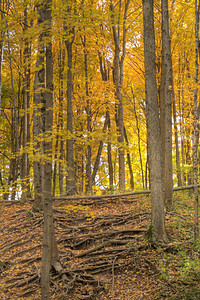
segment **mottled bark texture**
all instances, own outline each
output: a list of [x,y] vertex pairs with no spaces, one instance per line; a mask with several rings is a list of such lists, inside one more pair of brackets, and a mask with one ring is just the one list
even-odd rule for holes
[[172,156],[172,98],[173,84],[172,67],[171,48],[170,44],[169,25],[168,4],[168,0],[161,0],[162,10],[162,58],[163,60],[162,65],[163,71],[162,69],[163,91],[163,97],[161,97],[161,101],[163,101],[164,111],[164,120],[161,122],[164,123],[164,132],[163,130],[164,138],[164,144],[163,148],[164,157],[163,161],[164,165],[164,184],[165,198],[165,202],[169,207],[173,207],[173,179]]
[[147,126],[149,137],[150,163],[151,177],[151,189],[152,209],[151,207],[152,215],[152,224],[151,237],[154,242],[166,242],[167,238],[165,230],[164,196],[163,188],[162,169],[161,142],[161,136],[159,116],[159,112],[157,92],[156,74],[155,57],[155,42],[154,25],[153,4],[153,0],[143,0],[143,11],[144,33],[144,46],[145,68],[146,101],[146,113],[148,128]]
[[199,205],[198,192],[198,172],[197,174],[198,158],[197,154],[198,152],[198,145],[199,137],[198,122],[199,118],[198,111],[198,99],[197,94],[198,96],[199,80],[199,16],[200,8],[199,1],[195,0],[195,81],[196,87],[194,91],[194,122],[193,149],[193,165],[194,181],[194,185],[195,207],[195,223],[194,234],[195,240],[199,239],[199,220],[198,209]]

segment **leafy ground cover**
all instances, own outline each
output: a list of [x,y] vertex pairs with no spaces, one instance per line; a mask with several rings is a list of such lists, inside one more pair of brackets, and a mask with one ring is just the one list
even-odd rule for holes
[[[193,245],[193,200],[187,192],[176,192],[174,210],[166,213],[166,225],[170,240],[170,244],[160,247],[152,247],[144,237],[150,223],[150,197],[128,197],[90,200],[84,199],[73,201],[60,200],[54,202],[54,220],[60,258],[63,268],[62,273],[56,274],[52,269],[51,278],[51,289],[52,299],[166,299],[200,299],[200,249],[199,244]],[[42,227],[43,219],[42,215],[31,211],[32,204],[27,202],[23,204],[0,203],[0,210],[0,291],[1,299],[40,299],[40,277],[41,255]]]

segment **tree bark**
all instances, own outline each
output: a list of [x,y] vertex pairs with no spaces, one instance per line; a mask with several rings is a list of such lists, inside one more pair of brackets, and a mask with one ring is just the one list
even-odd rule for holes
[[[93,169],[92,178],[92,184],[95,183],[95,179],[98,169],[100,161],[102,151],[104,142],[101,140],[99,144],[99,146],[95,161]],[[106,116],[103,128],[103,133],[104,133],[107,127],[108,123],[108,116],[106,113]]]
[[53,220],[52,197],[52,137],[53,115],[53,66],[52,55],[51,30],[51,22],[52,0],[45,0],[42,4],[38,6],[39,19],[47,25],[48,29],[44,35],[44,39],[41,41],[44,45],[46,61],[45,78],[45,88],[42,105],[41,117],[42,121],[41,132],[42,130],[42,152],[44,156],[42,163],[42,170],[41,174],[42,180],[42,196],[43,204],[44,222],[43,233],[42,256],[41,279],[41,294],[43,300],[50,299],[50,273],[51,265],[54,265],[58,257],[57,245],[56,244]]
[[66,50],[62,49],[62,45],[60,42],[60,46],[59,65],[59,119],[61,136],[60,137],[60,145],[59,164],[59,185],[60,195],[64,194],[63,193],[63,177],[64,179],[63,172],[63,154],[64,148],[63,131],[63,102],[64,98],[63,85],[64,67],[65,61],[65,51]]
[[151,238],[153,242],[166,242],[167,238],[165,230],[164,196],[163,191],[162,166],[161,141],[161,133],[160,128],[159,113],[157,93],[156,73],[155,56],[155,42],[154,25],[153,4],[153,0],[143,0],[143,13],[144,35],[144,46],[145,68],[146,101],[146,105],[147,129],[149,132],[149,141],[150,159],[151,181],[152,217],[152,223]]
[[194,120],[193,127],[194,125],[193,142],[193,164],[194,182],[194,186],[195,208],[195,225],[194,234],[195,240],[199,240],[199,216],[198,211],[199,207],[198,186],[198,172],[197,174],[198,159],[197,155],[198,151],[198,147],[199,135],[198,126],[197,126],[199,118],[198,113],[198,99],[199,77],[199,22],[200,4],[198,0],[195,0],[195,70],[195,81],[196,87],[194,91]]
[[90,133],[92,132],[91,123],[91,105],[89,95],[89,86],[88,67],[88,55],[86,45],[86,37],[84,36],[82,43],[83,43],[84,51],[84,57],[85,77],[85,85],[86,99],[86,103],[87,123],[87,130],[88,134],[87,141],[88,145],[87,146],[87,153],[86,158],[87,156],[86,169],[86,192],[91,194],[93,193],[92,188],[92,180],[91,165],[91,161],[92,151],[90,141],[91,140]]
[[[134,188],[134,179],[132,167],[131,162],[131,160],[129,146],[128,136],[127,135],[126,129],[124,126],[124,135],[126,143],[127,151],[127,163],[129,168],[130,178],[130,186],[133,191]],[[143,187],[144,189],[144,186]]]
[[67,58],[68,62],[67,79],[67,129],[68,133],[67,144],[67,172],[68,172],[66,180],[66,192],[72,194],[76,192],[75,176],[74,161],[74,156],[73,135],[73,88],[72,63],[72,59],[73,55],[72,52],[72,48],[74,37],[74,29],[72,33],[73,37],[71,41],[69,39],[64,41],[67,49]]
[[164,93],[165,119],[164,118],[165,126],[165,146],[164,169],[164,178],[165,198],[165,202],[169,207],[173,207],[173,180],[172,157],[172,93],[173,87],[172,66],[171,51],[169,29],[168,3],[168,0],[161,0],[162,8],[162,41],[163,61],[162,66],[164,69]]
[[142,180],[143,190],[145,185],[144,182],[144,178],[143,163],[142,159],[141,146],[140,131],[139,124],[138,120],[137,113],[135,105],[135,97],[133,93],[133,89],[132,92],[133,100],[134,110],[136,122],[137,133],[138,139],[138,147],[140,160],[141,172],[142,176]]
[[[107,146],[108,163],[109,175],[109,186],[110,190],[113,190],[114,184],[113,171],[112,154],[112,150],[111,143],[112,142],[108,141]],[[106,113],[108,117],[108,134],[110,135],[111,124],[110,119],[110,114],[108,108],[107,109]]]
[[[10,68],[11,81],[12,91],[12,98],[13,104],[12,102],[13,120],[13,128],[14,132],[13,139],[14,140],[13,145],[13,153],[15,157],[14,156],[13,163],[13,171],[12,175],[13,183],[11,200],[17,200],[15,199],[16,193],[16,183],[18,175],[19,161],[19,121],[16,104],[15,90],[14,85],[13,71],[13,67],[11,54],[10,43],[9,32],[7,29],[8,45],[8,49]],[[6,26],[7,28],[7,23]]]
[[113,80],[115,87],[115,95],[117,100],[116,107],[116,113],[117,111],[116,119],[116,123],[118,131],[118,139],[119,145],[118,149],[119,155],[119,191],[125,191],[125,170],[124,147],[124,134],[123,105],[122,92],[121,92],[123,81],[123,65],[125,57],[126,51],[126,34],[127,30],[126,25],[127,14],[130,0],[125,1],[125,7],[123,19],[123,31],[122,50],[122,54],[120,59],[120,54],[121,50],[120,50],[119,27],[117,32],[116,24],[114,26],[115,21],[114,8],[112,1],[110,2],[111,18],[113,24],[112,29],[114,41],[115,50],[114,54],[113,69]]
[[[33,118],[33,138],[34,152],[33,150],[34,156],[33,166],[34,176],[34,189],[35,197],[33,208],[35,210],[39,210],[39,211],[43,209],[42,196],[42,180],[41,176],[42,172],[41,165],[41,144],[40,140],[42,131],[42,123],[41,114],[42,110],[41,107],[41,103],[44,103],[44,99],[45,95],[44,91],[45,85],[45,80],[44,57],[44,45],[43,41],[44,37],[44,33],[42,31],[39,36],[38,43],[38,53],[37,58],[35,75],[34,84],[34,94],[33,101],[34,105]],[[38,26],[42,26],[44,20],[44,16],[38,7],[38,14],[42,16],[38,18]]]
[[[113,173],[112,156],[111,147],[111,143],[108,138],[107,149],[108,164],[109,176],[109,189],[112,190],[113,190]],[[109,80],[109,71],[104,62],[103,63],[103,59],[101,54],[99,51],[99,58],[100,68],[102,79],[105,83],[106,82]],[[106,115],[108,131],[108,135],[110,135],[110,131],[111,125],[110,119],[109,106],[108,101],[106,101]]]
[[[1,114],[1,106],[2,90],[2,71],[3,59],[4,43],[4,39],[5,33],[2,29],[1,31],[0,36],[0,116]],[[1,23],[4,19],[5,9],[4,4],[4,0],[0,0],[0,7],[1,13],[0,11],[1,17]]]
[[[23,82],[23,105],[24,115],[22,119],[23,141],[23,153],[21,161],[22,161],[21,166],[22,172],[21,176],[22,182],[22,199],[25,199],[30,196],[30,186],[28,176],[29,178],[29,163],[28,150],[27,148],[30,141],[30,127],[29,122],[30,118],[28,110],[29,109],[30,95],[30,51],[29,42],[27,38],[25,38],[25,46],[23,56],[24,71]],[[27,7],[25,7],[24,12],[24,33],[25,35],[28,27],[27,16]]]

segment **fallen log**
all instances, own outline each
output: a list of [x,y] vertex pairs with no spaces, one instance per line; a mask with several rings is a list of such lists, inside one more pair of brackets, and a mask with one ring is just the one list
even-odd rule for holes
[[[151,190],[139,190],[141,191],[136,191],[125,193],[116,194],[98,195],[80,196],[64,196],[52,197],[53,200],[70,200],[93,199],[91,200],[96,199],[112,198],[116,198],[129,196],[140,195],[147,195],[151,193]],[[174,186],[173,191],[189,190],[194,188],[194,185],[186,185],[188,186],[175,187]],[[200,184],[198,184],[198,187],[200,187]]]

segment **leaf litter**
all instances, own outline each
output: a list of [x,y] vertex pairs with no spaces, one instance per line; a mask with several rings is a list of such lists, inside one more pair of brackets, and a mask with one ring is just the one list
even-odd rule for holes
[[[110,200],[105,198],[95,202],[83,199],[70,201],[64,200],[54,201],[54,221],[60,261],[63,268],[61,274],[57,274],[55,270],[51,270],[51,299],[125,299],[199,299],[200,293],[198,288],[200,277],[190,274],[191,254],[191,235],[192,217],[185,206],[177,204],[177,210],[166,215],[166,226],[172,241],[165,247],[154,247],[144,238],[150,223],[150,197],[129,196]],[[22,204],[1,203],[0,230],[0,252],[1,256],[0,267],[0,287],[1,299],[40,299],[40,276],[42,241],[42,231],[43,217],[41,213],[32,213],[32,205],[29,201]],[[193,276],[190,282],[192,294],[187,298],[187,276]],[[180,265],[180,252],[182,256],[182,265]],[[199,249],[194,251],[197,258]],[[65,274],[65,280],[63,280],[63,274]]]

